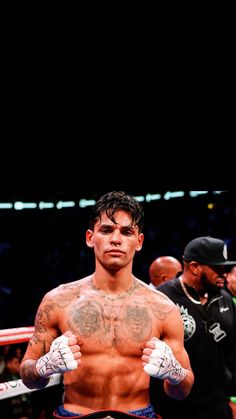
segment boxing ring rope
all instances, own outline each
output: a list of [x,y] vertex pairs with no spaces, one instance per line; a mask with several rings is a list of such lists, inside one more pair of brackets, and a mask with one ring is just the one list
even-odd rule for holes
[[[30,327],[21,327],[17,328],[7,329],[0,330],[0,345],[5,345],[25,342],[29,341],[32,336],[34,332],[34,326]],[[30,389],[24,385],[21,379],[0,383],[0,400],[38,390],[39,389]],[[50,379],[49,383],[44,387],[47,388],[61,383],[61,374],[54,374]]]
[[34,328],[33,326],[31,327],[23,327],[7,329],[0,330],[0,345],[6,345],[10,344],[26,342],[29,341],[32,336],[34,332]]

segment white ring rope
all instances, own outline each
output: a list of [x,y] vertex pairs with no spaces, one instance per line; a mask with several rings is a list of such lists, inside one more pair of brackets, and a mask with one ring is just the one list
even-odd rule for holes
[[[0,400],[19,395],[39,390],[37,389],[30,389],[24,385],[21,379],[17,379],[19,380],[16,380],[0,383]],[[46,388],[55,385],[59,384],[61,381],[61,374],[54,374],[50,379],[49,383],[43,388]]]
[[[29,341],[32,336],[34,332],[35,328],[33,327],[23,327],[7,329],[0,330],[0,345],[5,345],[17,343],[25,342]],[[6,382],[0,383],[0,400],[38,390],[39,389],[30,389],[24,385],[21,379],[17,379],[19,380],[14,380]],[[50,379],[49,383],[47,384],[45,388],[59,384],[61,381],[62,374],[54,374]]]
[[0,330],[0,345],[4,345],[17,343],[29,341],[29,340],[32,336],[34,332],[35,328],[33,326],[31,327],[23,327],[7,329]]

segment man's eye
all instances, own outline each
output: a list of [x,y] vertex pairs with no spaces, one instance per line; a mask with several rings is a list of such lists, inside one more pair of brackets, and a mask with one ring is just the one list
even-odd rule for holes
[[124,230],[126,231],[122,231],[122,234],[128,236],[132,235],[132,231],[128,230]]
[[100,230],[103,234],[107,234],[111,232],[111,229],[107,228],[103,228]]

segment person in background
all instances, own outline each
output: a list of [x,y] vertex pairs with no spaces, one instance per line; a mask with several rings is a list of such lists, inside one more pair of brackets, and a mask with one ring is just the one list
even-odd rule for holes
[[2,345],[4,346],[0,346],[0,376],[3,372],[6,364],[6,358],[8,354],[10,351],[11,345]]
[[[0,406],[1,418],[8,419],[33,419],[33,413],[30,399],[30,395],[26,394],[15,396],[10,398],[4,399],[0,401]],[[6,355],[5,362],[5,366],[4,370],[0,376],[0,382],[7,382],[16,380],[20,379],[19,368],[20,370],[20,361],[18,357],[15,353],[10,352]]]
[[166,281],[167,281],[175,277],[180,273],[182,272],[182,266],[180,262],[175,258],[171,256],[160,256],[153,261],[150,266],[149,269],[150,286],[155,288]]
[[225,289],[230,295],[236,305],[236,265],[235,265],[231,267],[231,268],[227,273],[226,271],[225,278],[226,278]]
[[92,211],[89,227],[86,232],[86,245],[93,250],[95,257],[95,270],[91,275],[73,282],[60,285],[45,295],[38,309],[35,321],[35,332],[29,343],[21,365],[21,376],[25,385],[30,388],[45,388],[52,374],[63,373],[65,390],[62,403],[53,414],[57,417],[76,417],[96,412],[100,410],[118,410],[126,414],[153,418],[157,417],[150,402],[149,389],[150,375],[163,380],[166,393],[171,397],[182,399],[188,395],[192,387],[194,378],[186,351],[183,344],[184,330],[180,314],[174,303],[163,294],[153,289],[132,274],[132,270],[135,253],[141,251],[144,238],[143,229],[143,208],[135,198],[121,191],[112,191],[99,198]]
[[0,377],[1,381],[2,382],[14,380],[16,380],[20,378],[19,369],[20,365],[20,361],[18,357],[15,353],[10,352],[6,355],[5,360],[5,367]]
[[183,400],[174,400],[170,398],[163,392],[156,397],[157,389],[157,384],[156,380],[151,380],[151,400],[157,403],[163,419],[224,419],[230,419],[234,416],[229,404],[227,389],[235,377],[236,345],[236,307],[232,299],[224,289],[224,277],[225,267],[236,263],[227,260],[227,247],[224,241],[220,239],[206,236],[207,237],[198,237],[188,243],[184,249],[183,262],[183,272],[181,276],[159,286],[158,290],[166,294],[177,306],[182,317],[185,331],[184,344],[190,358],[190,362],[195,376],[195,380],[190,394]]
[[[230,266],[225,275],[226,280],[224,290],[229,293],[234,302],[235,305],[236,303],[236,265],[232,265],[234,266]],[[234,375],[234,379],[232,379],[230,384],[228,388],[228,392],[230,399],[230,405],[234,415],[234,419],[236,419],[236,372],[234,367],[232,375],[233,373]],[[235,361],[236,353],[235,355],[234,353],[232,358],[229,362],[234,365]]]

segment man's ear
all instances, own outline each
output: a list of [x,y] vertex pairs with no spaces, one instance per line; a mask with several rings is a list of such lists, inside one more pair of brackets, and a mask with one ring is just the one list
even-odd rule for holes
[[94,247],[93,236],[93,231],[89,229],[86,232],[86,243],[89,248],[93,248]]
[[142,248],[143,243],[144,239],[144,234],[142,233],[140,233],[138,239],[138,245],[136,247],[136,251],[139,252]]
[[200,267],[198,262],[192,261],[191,261],[189,265],[190,265],[190,269],[193,275],[197,276],[199,273],[199,269]]

